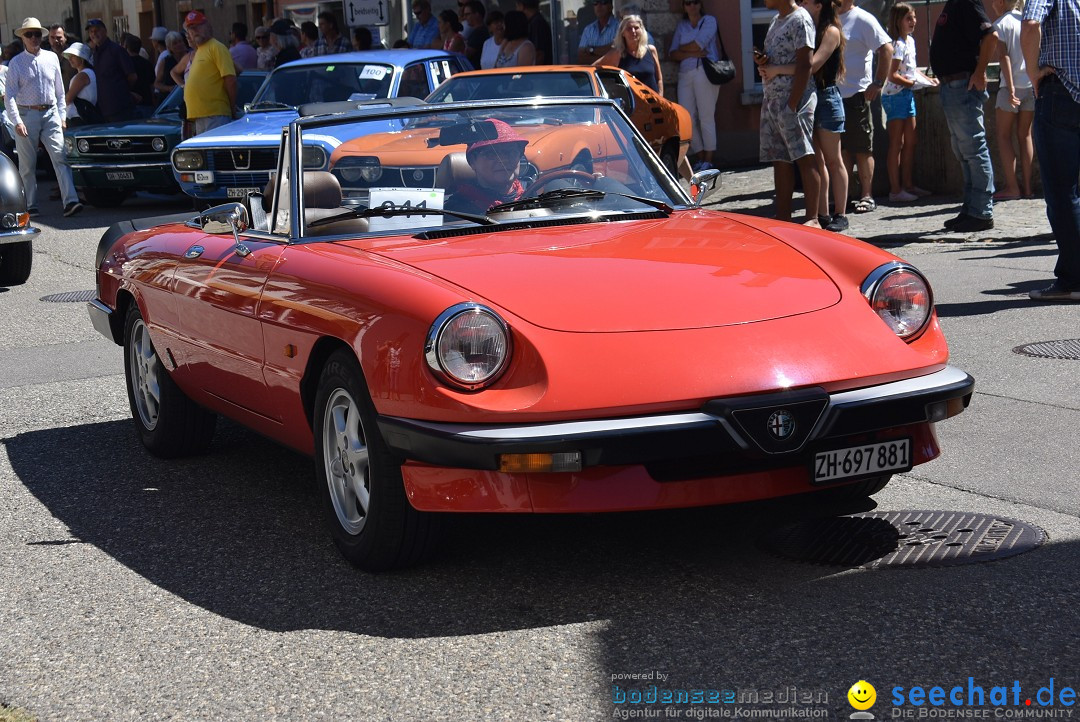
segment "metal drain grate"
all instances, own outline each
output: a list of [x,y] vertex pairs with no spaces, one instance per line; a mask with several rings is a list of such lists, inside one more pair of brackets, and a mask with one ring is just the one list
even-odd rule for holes
[[68,302],[87,302],[96,298],[96,291],[92,290],[84,291],[72,291],[44,296],[40,301],[61,303]]
[[1066,339],[1033,343],[1017,347],[1012,350],[1016,353],[1034,357],[1067,360],[1080,360],[1080,339]]
[[947,567],[995,560],[1027,552],[1043,544],[1048,537],[1041,528],[1026,522],[1010,518],[968,512],[903,510],[891,512],[873,512],[801,522],[780,529],[764,542],[765,548],[781,556],[801,562],[871,569],[886,567]]

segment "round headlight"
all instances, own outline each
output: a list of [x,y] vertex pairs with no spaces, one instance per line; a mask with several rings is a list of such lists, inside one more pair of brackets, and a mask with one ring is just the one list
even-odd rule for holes
[[909,339],[921,332],[929,320],[933,309],[933,300],[930,286],[917,270],[906,264],[894,262],[878,268],[863,282],[862,291],[877,315],[902,339]]
[[201,151],[179,150],[173,154],[173,163],[176,168],[181,171],[192,170],[199,170],[204,168],[204,156]]
[[77,147],[80,153],[87,153],[89,150],[89,144],[88,140],[84,139],[79,139],[77,142]]
[[73,153],[75,150],[75,144],[73,138],[67,137],[69,138],[65,138],[64,145],[65,143],[65,151],[68,153]]
[[157,152],[164,151],[166,147],[166,143],[164,138],[156,137],[152,141],[152,149]]
[[439,378],[465,390],[478,390],[495,382],[509,364],[511,344],[509,326],[493,311],[476,303],[464,303],[453,306],[442,313],[431,327],[425,349],[427,363]]
[[319,146],[304,146],[302,153],[302,163],[304,169],[321,169],[325,165],[326,159],[325,152]]

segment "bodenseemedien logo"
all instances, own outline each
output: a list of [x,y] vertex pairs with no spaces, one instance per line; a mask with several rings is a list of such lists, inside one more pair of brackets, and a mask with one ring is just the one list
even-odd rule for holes
[[874,715],[867,711],[873,706],[876,701],[876,691],[874,687],[864,680],[858,680],[848,691],[848,700],[851,705],[856,711],[848,717],[853,720],[874,720]]

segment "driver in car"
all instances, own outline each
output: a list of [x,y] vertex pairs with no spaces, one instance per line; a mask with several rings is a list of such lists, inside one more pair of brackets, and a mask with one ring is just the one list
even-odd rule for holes
[[528,141],[516,133],[512,127],[501,120],[489,119],[496,132],[496,137],[474,141],[467,146],[466,159],[475,176],[475,181],[471,183],[459,179],[458,186],[446,204],[448,210],[480,214],[486,214],[490,209],[503,203],[521,199],[524,189],[518,177],[523,153]]

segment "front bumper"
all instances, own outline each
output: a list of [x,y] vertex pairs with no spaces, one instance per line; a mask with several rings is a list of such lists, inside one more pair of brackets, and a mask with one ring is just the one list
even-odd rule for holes
[[0,245],[6,244],[19,243],[33,240],[40,232],[38,228],[27,226],[29,227],[0,231]]
[[[167,162],[131,164],[102,164],[74,161],[70,164],[76,188],[109,188],[146,190],[157,189],[180,190],[173,173],[171,164]],[[126,173],[131,173],[131,178],[117,177]]]
[[[679,480],[767,470],[803,464],[815,451],[835,447],[843,441],[881,431],[940,421],[958,414],[969,404],[975,380],[962,370],[950,366],[925,376],[832,394],[818,388],[709,401],[699,411],[651,416],[530,424],[481,426],[432,422],[382,416],[378,421],[381,433],[394,453],[406,461],[460,469],[498,470],[502,454],[540,454],[579,452],[582,467],[644,465],[655,480]],[[789,416],[793,429],[781,440],[770,429],[779,412]]]

